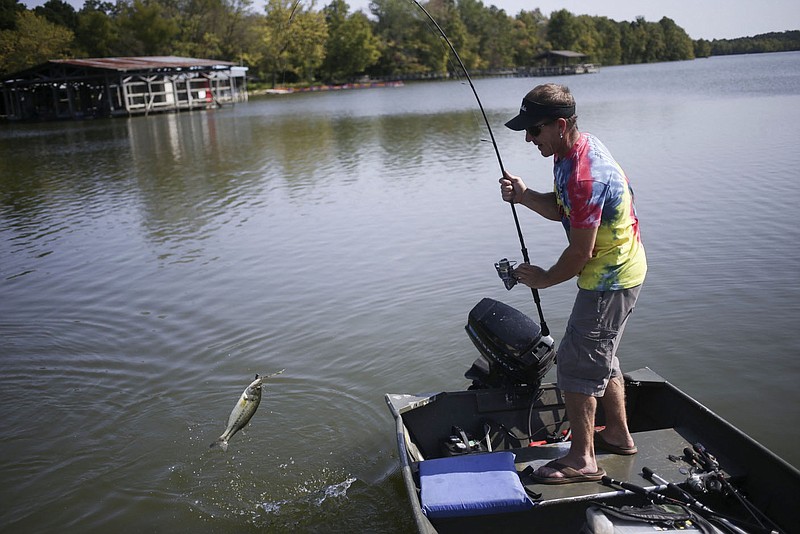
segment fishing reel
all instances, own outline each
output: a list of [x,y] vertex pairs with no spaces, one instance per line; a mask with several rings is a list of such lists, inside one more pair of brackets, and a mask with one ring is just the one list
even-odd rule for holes
[[518,280],[514,272],[515,261],[509,261],[506,257],[494,264],[498,274],[504,284],[506,289],[510,290],[517,284]]
[[[719,463],[716,458],[708,452],[702,444],[697,443],[691,448],[688,447],[684,448],[684,459],[691,465],[689,478],[687,479],[686,484],[692,491],[699,493],[707,493],[712,492],[723,493],[725,485],[725,480],[723,474],[721,473]],[[699,468],[700,472],[696,471],[695,467]]]
[[686,481],[686,484],[690,490],[696,493],[723,493],[723,484],[718,473],[692,473]]

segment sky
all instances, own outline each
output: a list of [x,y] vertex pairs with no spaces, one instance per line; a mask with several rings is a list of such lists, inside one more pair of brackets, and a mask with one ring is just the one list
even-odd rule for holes
[[762,33],[800,29],[800,1],[796,0],[612,0],[605,1],[568,0],[483,0],[485,5],[494,5],[505,10],[509,15],[515,15],[522,9],[530,10],[537,7],[547,16],[560,9],[566,9],[576,15],[585,14],[595,16],[604,16],[617,21],[632,21],[642,15],[647,21],[656,22],[665,16],[670,18],[686,31],[692,39],[721,39],[751,36]]
[[[504,10],[513,17],[521,10],[532,10],[538,7],[548,18],[553,11],[565,9],[576,15],[604,16],[617,21],[633,21],[640,15],[650,22],[656,22],[666,15],[685,30],[692,39],[727,39],[751,36],[763,33],[800,29],[800,1],[796,0],[609,0],[601,2],[588,0],[482,0],[485,6],[493,5]],[[369,0],[347,0],[352,12],[359,9],[368,13]],[[28,8],[43,4],[47,0],[22,0]],[[83,0],[68,0],[77,10],[83,6]],[[322,7],[329,2],[325,0],[316,0],[316,8]],[[254,0],[254,6],[263,5],[264,0]]]

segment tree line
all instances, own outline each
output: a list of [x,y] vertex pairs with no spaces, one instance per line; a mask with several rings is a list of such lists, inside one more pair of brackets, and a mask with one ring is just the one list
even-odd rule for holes
[[724,55],[757,53],[791,51],[800,50],[800,30],[793,31],[763,33],[752,37],[746,37],[731,39],[715,40],[709,43],[710,55]]
[[[334,0],[318,9],[314,0],[265,0],[257,8],[251,0],[119,0],[115,2],[87,0],[79,11],[63,0],[49,0],[43,5],[29,10],[17,0],[0,0],[0,74],[15,72],[54,59],[82,57],[181,56],[225,60],[249,67],[249,75],[272,83],[344,83],[364,77],[383,79],[443,75],[456,69],[453,55],[424,14],[409,0],[371,0],[368,13],[352,11],[345,0]],[[440,24],[470,72],[492,72],[537,65],[541,54],[549,50],[570,50],[586,54],[589,62],[610,65],[682,60],[719,54],[800,49],[800,31],[727,41],[693,40],[668,16],[654,23],[641,18],[619,22],[605,17],[576,15],[563,8],[547,17],[538,8],[511,16],[501,9],[478,0],[430,0],[423,5]]]

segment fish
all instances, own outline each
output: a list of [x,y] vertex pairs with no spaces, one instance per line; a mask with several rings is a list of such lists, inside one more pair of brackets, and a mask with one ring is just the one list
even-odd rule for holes
[[262,385],[264,381],[282,373],[286,370],[282,370],[267,376],[261,377],[256,373],[255,379],[247,386],[241,395],[229,416],[228,420],[227,427],[223,433],[217,440],[210,444],[210,448],[218,447],[225,451],[227,451],[229,441],[236,433],[247,425],[255,413],[261,401],[262,393]]

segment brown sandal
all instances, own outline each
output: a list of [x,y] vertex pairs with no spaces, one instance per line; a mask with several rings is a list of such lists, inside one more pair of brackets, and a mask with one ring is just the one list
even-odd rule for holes
[[624,455],[624,456],[637,454],[638,450],[636,446],[628,447],[617,446],[606,442],[600,433],[596,432],[594,435],[594,444],[595,448],[606,452],[618,455]]
[[566,484],[582,482],[593,482],[600,481],[606,474],[605,470],[598,467],[597,471],[592,473],[583,473],[556,460],[552,460],[543,466],[553,469],[562,474],[562,476],[540,476],[535,474],[535,470],[530,476],[535,482],[542,484]]

